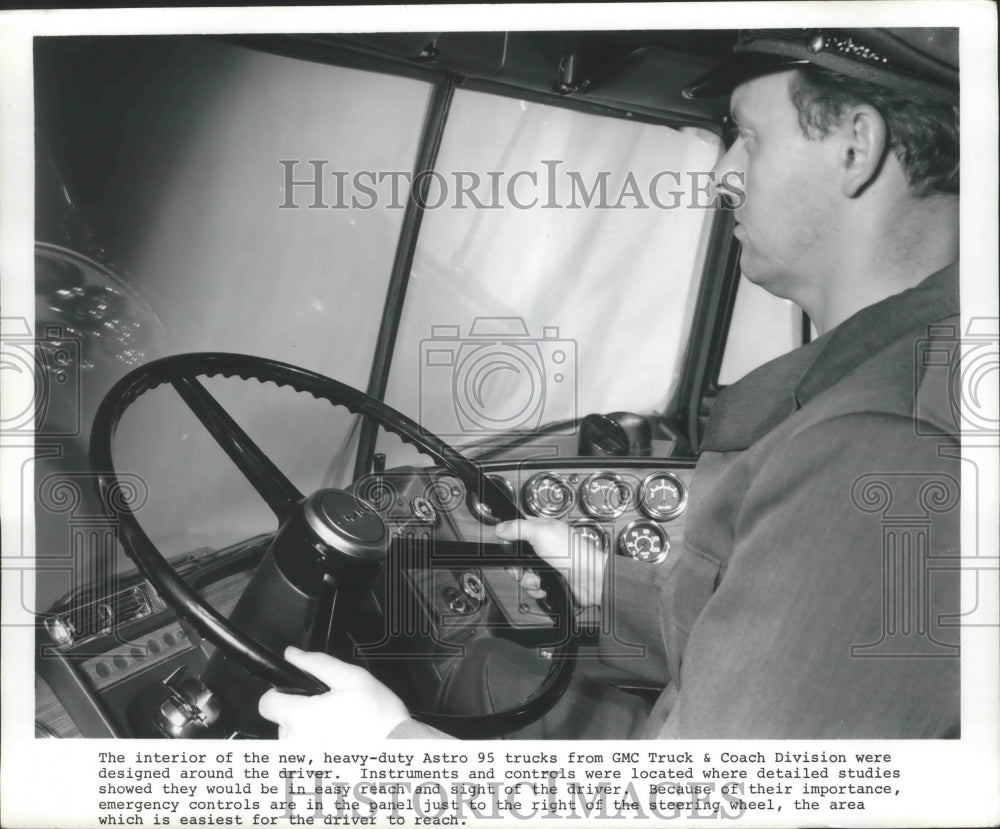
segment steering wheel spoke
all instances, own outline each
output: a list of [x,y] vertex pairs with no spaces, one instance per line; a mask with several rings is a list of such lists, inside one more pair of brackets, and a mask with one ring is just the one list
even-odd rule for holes
[[[430,546],[430,557],[422,564],[427,567],[457,569],[482,568],[531,567],[547,566],[535,556],[526,542],[520,541],[513,544],[487,543],[475,543],[437,539]],[[401,561],[405,561],[404,557],[410,553],[409,540],[396,538],[392,543],[394,551]]]
[[262,497],[280,522],[304,497],[291,482],[196,378],[187,376],[172,379],[171,383],[177,392],[215,440],[240,470],[246,479]]

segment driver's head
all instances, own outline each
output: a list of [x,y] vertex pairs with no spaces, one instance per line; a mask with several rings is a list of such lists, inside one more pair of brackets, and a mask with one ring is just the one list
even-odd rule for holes
[[730,116],[737,136],[715,172],[725,194],[726,172],[739,174],[745,196],[736,209],[744,275],[777,294],[800,300],[804,282],[822,280],[826,271],[851,259],[844,254],[854,249],[864,251],[908,244],[907,237],[921,234],[921,221],[932,222],[927,206],[953,202],[956,209],[959,184],[958,29],[764,30],[742,32],[731,60],[694,82],[684,92],[690,98],[730,94]]

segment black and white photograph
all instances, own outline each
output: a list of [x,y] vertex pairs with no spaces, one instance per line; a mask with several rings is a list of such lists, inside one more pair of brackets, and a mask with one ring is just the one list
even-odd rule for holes
[[10,11],[0,15],[0,266],[2,270],[3,826],[458,825],[566,820],[577,825],[995,825],[1000,818],[1000,557],[998,553],[997,18],[990,2],[868,2]]

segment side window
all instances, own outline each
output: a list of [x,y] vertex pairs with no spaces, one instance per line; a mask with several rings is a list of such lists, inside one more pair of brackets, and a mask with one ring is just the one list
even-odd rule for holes
[[795,303],[775,296],[742,277],[739,284],[723,357],[718,377],[718,384],[724,386],[734,383],[759,366],[803,344],[803,313]]

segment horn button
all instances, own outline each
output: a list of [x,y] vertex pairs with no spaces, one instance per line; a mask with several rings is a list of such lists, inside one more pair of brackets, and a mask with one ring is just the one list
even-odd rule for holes
[[353,558],[369,561],[384,558],[387,552],[390,539],[388,529],[381,515],[369,504],[353,494],[341,490],[329,489],[315,493],[307,498],[303,504],[303,514],[307,524],[320,539],[340,552]]
[[333,578],[343,588],[345,578],[352,582],[352,588],[366,591],[387,557],[391,537],[388,528],[380,514],[369,504],[355,494],[335,489],[325,489],[314,493],[303,500],[279,529],[273,547],[274,562],[283,576],[303,594],[318,597],[324,581]]

